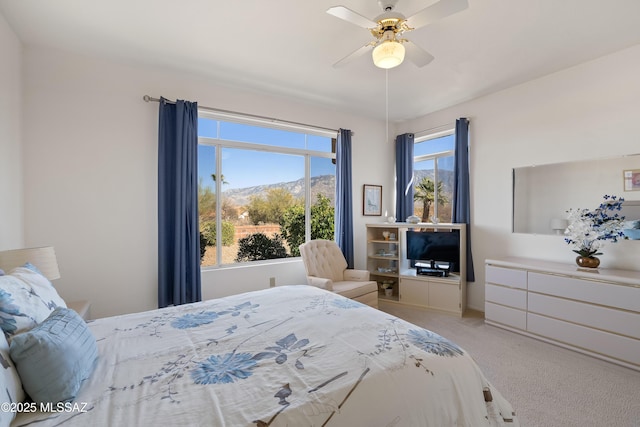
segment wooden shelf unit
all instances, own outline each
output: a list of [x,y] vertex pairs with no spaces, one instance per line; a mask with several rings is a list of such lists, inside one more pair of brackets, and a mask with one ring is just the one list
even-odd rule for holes
[[[466,307],[466,225],[446,223],[442,224],[420,223],[416,224],[408,223],[377,223],[367,225],[367,266],[371,279],[378,282],[380,300],[449,312],[462,316]],[[449,231],[455,229],[460,231],[460,273],[453,273],[446,277],[438,277],[417,275],[415,268],[410,268],[410,262],[406,256],[406,231],[418,229]],[[382,286],[384,281],[393,281],[393,290],[391,296],[386,296]],[[383,232],[395,234],[395,239],[386,240],[383,236]]]

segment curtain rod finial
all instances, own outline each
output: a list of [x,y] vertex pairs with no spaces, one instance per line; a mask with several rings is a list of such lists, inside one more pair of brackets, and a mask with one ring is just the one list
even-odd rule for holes
[[143,99],[145,102],[149,102],[151,101],[151,97],[149,95],[145,95],[144,94]]

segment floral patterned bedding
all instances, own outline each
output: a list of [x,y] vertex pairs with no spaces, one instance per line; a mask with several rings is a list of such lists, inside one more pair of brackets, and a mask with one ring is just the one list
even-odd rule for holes
[[95,320],[88,325],[97,339],[100,354],[95,371],[85,383],[73,404],[49,413],[20,413],[11,425],[52,426],[62,423],[66,426],[274,426],[484,426],[519,425],[511,407],[484,377],[471,357],[455,344],[434,333],[372,308],[318,288],[302,285],[279,287],[188,305]]

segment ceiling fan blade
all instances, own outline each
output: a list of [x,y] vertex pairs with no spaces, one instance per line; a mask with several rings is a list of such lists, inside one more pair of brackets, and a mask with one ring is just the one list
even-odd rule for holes
[[369,51],[372,45],[370,42],[340,60],[333,65],[334,68],[338,68],[342,67],[357,58],[363,55],[368,51]]
[[411,27],[415,29],[419,28],[458,12],[468,8],[468,0],[440,0],[440,1],[418,12],[407,19],[407,24]]
[[404,44],[407,53],[406,57],[418,67],[422,67],[430,63],[434,58],[431,54],[412,42],[407,40]]
[[367,29],[374,28],[378,25],[371,20],[356,12],[343,6],[337,6],[329,8],[326,12],[329,14],[359,26]]

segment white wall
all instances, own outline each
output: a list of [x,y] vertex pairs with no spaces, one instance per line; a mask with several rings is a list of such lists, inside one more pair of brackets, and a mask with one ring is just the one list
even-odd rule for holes
[[[91,300],[93,317],[157,308],[157,126],[158,104],[143,102],[143,95],[197,101],[200,105],[273,117],[337,129],[341,127],[354,130],[353,145],[354,225],[355,229],[356,267],[365,268],[365,223],[372,219],[361,216],[363,183],[384,185],[384,200],[391,201],[393,180],[393,146],[383,142],[384,123],[296,102],[222,86],[198,76],[172,71],[133,66],[41,48],[27,47],[24,54],[24,99],[25,207],[25,235],[27,244],[50,244],[56,246],[62,278],[55,284],[65,299],[84,298]],[[278,285],[305,282],[304,270],[300,260],[277,264],[203,271],[203,298],[209,298],[269,287],[269,277],[275,277]]]
[[22,95],[21,91],[22,83],[21,73],[22,69],[22,47],[20,42],[8,25],[2,14],[0,16],[0,183],[0,250],[22,247],[24,239],[23,232],[23,207],[21,127]]
[[[471,238],[477,282],[469,285],[469,307],[483,310],[484,304],[484,259],[506,256],[521,256],[572,263],[575,255],[560,236],[511,234],[511,170],[515,167],[637,153],[640,146],[640,85],[637,80],[640,73],[640,46],[636,46],[611,55],[487,96],[401,124],[404,130],[428,129],[464,117],[470,118],[470,141],[472,208]],[[626,241],[604,247],[601,266],[633,269],[637,270],[640,258],[640,244],[636,241]],[[617,190],[618,195],[622,193],[622,179]]]

